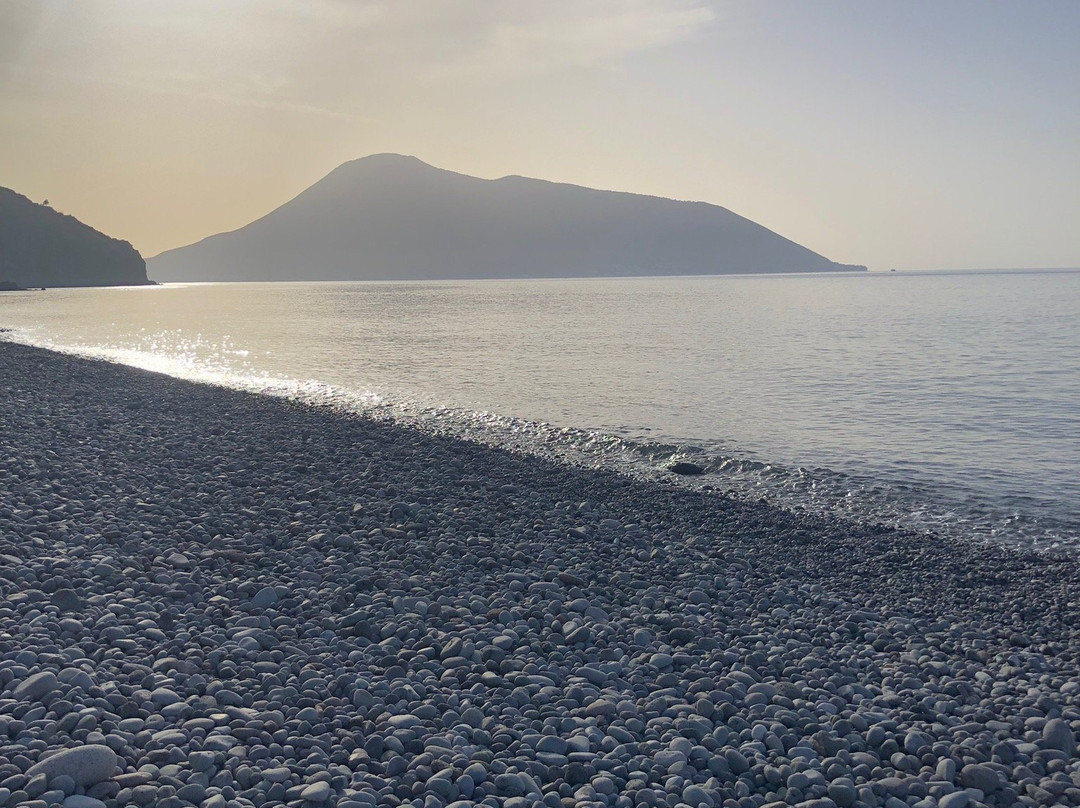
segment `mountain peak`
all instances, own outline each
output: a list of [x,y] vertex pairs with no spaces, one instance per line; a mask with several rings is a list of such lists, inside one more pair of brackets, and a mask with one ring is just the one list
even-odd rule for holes
[[377,169],[382,170],[404,170],[423,169],[440,170],[414,156],[394,153],[376,153],[345,162],[334,171],[351,171]]
[[162,280],[367,280],[678,275],[836,271],[846,268],[722,207],[619,192],[604,191],[510,175],[494,182],[434,167],[413,156],[383,152],[344,163],[294,199],[239,230],[210,237],[198,243],[161,254],[150,261],[153,276]]

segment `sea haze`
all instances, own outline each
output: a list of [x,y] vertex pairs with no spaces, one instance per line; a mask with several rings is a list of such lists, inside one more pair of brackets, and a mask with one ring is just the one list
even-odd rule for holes
[[741,497],[766,496],[792,507],[832,511],[975,539],[1045,547],[1076,543],[1080,537],[1080,362],[1080,272],[1034,273],[906,273],[524,281],[168,285],[155,288],[58,290],[0,296],[0,325],[8,338],[150,368],[180,376],[359,409],[547,455],[671,479],[663,468],[672,457],[693,459],[710,472],[687,483],[733,490]]

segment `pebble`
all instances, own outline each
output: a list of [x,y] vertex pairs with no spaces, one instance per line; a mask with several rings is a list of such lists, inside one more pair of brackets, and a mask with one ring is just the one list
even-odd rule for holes
[[324,781],[314,783],[304,788],[300,794],[301,799],[311,802],[319,803],[324,802],[329,798],[331,791],[330,784]]
[[26,776],[31,778],[38,774],[44,774],[50,779],[62,776],[70,777],[77,786],[86,786],[95,784],[112,776],[118,761],[117,755],[109,747],[99,744],[91,744],[62,750],[36,763],[26,771]]
[[251,605],[257,609],[263,610],[272,606],[278,602],[278,595],[273,586],[265,586],[252,598]]
[[969,804],[971,797],[969,792],[965,790],[960,790],[942,796],[938,801],[939,808],[966,808]]
[[753,808],[768,806],[912,808],[1080,804],[1080,770],[1074,728],[1080,728],[1080,579],[1074,555],[1041,556],[782,511],[705,492],[555,464],[400,426],[0,343],[5,388],[0,403],[5,445],[0,471],[0,805],[163,808],[421,807]]
[[991,793],[997,790],[1000,785],[999,773],[985,764],[968,764],[961,769],[959,777],[961,783],[967,788],[977,789],[985,793]]
[[84,605],[81,597],[71,589],[67,588],[61,588],[53,592],[50,598],[53,604],[62,612],[70,612],[82,609]]
[[1046,722],[1042,734],[1047,748],[1058,750],[1072,756],[1076,751],[1076,745],[1075,736],[1068,722],[1060,718],[1054,718]]
[[63,808],[106,808],[106,802],[86,795],[71,795],[63,799]]
[[37,701],[57,688],[58,681],[56,674],[50,671],[43,671],[28,677],[14,688],[12,695],[17,701]]

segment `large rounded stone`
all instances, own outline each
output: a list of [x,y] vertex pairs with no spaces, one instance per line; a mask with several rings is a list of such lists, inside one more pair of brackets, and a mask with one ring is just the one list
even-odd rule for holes
[[55,689],[58,683],[57,676],[48,670],[30,676],[13,689],[13,696],[18,700],[38,700]]
[[329,798],[331,791],[330,784],[326,782],[316,782],[304,788],[300,795],[303,800],[310,802],[324,802]]
[[65,612],[75,611],[83,608],[83,603],[82,599],[74,590],[67,588],[62,588],[55,591],[51,596],[51,601],[60,611]]
[[271,586],[264,586],[252,599],[252,606],[258,609],[265,609],[276,604],[279,600],[276,590]]
[[1071,756],[1076,752],[1076,746],[1075,737],[1069,723],[1059,717],[1048,721],[1043,730],[1043,737],[1045,744],[1048,748],[1061,751]]
[[679,461],[671,463],[667,467],[668,470],[676,474],[683,475],[700,475],[705,473],[705,468],[695,463],[687,461]]
[[71,777],[77,785],[86,786],[95,784],[112,776],[117,764],[117,756],[108,746],[92,744],[63,750],[40,761],[31,767],[26,773],[29,779],[43,772],[50,780],[63,774]]
[[1001,787],[1001,778],[998,772],[988,766],[980,764],[969,764],[964,766],[960,773],[960,780],[964,787],[979,789],[988,795]]
[[101,800],[85,795],[70,795],[63,800],[63,808],[105,808],[106,804]]

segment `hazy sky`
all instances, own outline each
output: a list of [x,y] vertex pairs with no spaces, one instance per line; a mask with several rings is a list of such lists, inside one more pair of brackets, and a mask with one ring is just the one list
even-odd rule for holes
[[146,256],[245,224],[281,204],[346,160],[378,152],[410,153],[436,166],[485,177],[513,174],[722,204],[835,260],[868,264],[873,268],[1080,266],[1080,3],[1075,0],[881,0],[546,0],[540,3],[499,0],[88,0],[53,2],[0,1],[0,183],[130,241]]

